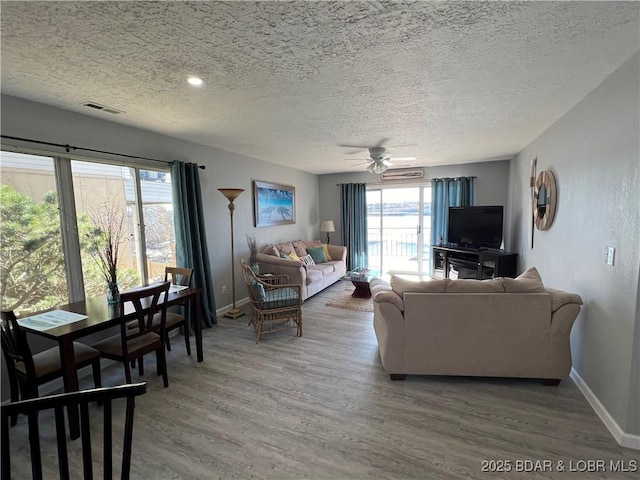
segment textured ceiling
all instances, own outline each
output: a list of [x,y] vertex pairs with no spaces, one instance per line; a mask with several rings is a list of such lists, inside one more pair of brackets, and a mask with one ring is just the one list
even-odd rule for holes
[[[446,164],[508,157],[518,152],[578,102],[639,49],[639,2],[288,2],[1,2],[1,57],[3,93],[170,135],[315,173],[365,170],[344,158],[366,158],[366,154],[347,155],[351,150],[338,144],[374,145],[384,139],[393,155],[418,157],[412,166]],[[79,106],[90,100],[125,112],[116,116]],[[198,90],[186,84],[187,75],[200,75],[206,83]]]

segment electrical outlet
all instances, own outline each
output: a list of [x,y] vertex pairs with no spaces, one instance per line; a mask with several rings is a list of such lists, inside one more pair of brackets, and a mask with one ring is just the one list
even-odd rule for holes
[[608,265],[613,266],[614,264],[615,252],[615,247],[610,246],[606,246],[605,249],[605,263]]
[[222,286],[222,294],[225,295],[228,293],[227,288],[227,286]]

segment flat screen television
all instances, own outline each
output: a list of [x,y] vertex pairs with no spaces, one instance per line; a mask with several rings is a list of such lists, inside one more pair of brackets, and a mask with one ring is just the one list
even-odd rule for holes
[[503,206],[468,206],[464,207],[449,207],[448,243],[471,248],[500,248],[502,243],[503,221]]

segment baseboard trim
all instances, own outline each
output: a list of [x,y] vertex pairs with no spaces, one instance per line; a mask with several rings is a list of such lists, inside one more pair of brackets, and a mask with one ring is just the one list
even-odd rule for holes
[[625,433],[602,404],[580,375],[572,368],[570,373],[570,377],[574,382],[590,405],[617,442],[622,446],[631,449],[640,450],[640,435],[636,435]]

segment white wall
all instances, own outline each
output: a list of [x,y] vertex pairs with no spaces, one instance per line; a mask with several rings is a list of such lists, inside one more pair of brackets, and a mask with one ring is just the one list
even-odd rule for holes
[[[640,186],[639,58],[637,54],[528,146],[512,161],[510,191],[511,216],[510,220],[511,244],[520,254],[521,267],[537,266],[546,285],[581,294],[584,304],[571,336],[574,369],[623,431],[635,435],[640,434],[637,406],[640,402],[637,380],[640,376],[638,361],[638,288],[640,265]],[[554,222],[549,231],[535,232],[534,249],[529,246],[529,183],[530,161],[537,156],[538,171],[551,170],[556,175],[558,190],[558,206]],[[615,266],[607,266],[604,262],[605,245],[616,247]]]
[[[424,168],[426,181],[433,178],[469,176],[476,176],[475,185],[475,205],[502,205],[506,207],[505,212],[508,212],[508,204],[509,192],[508,188],[509,178],[509,160],[428,167]],[[342,241],[342,236],[340,208],[340,189],[338,184],[345,183],[380,183],[380,175],[368,173],[362,165],[361,171],[350,173],[329,174],[320,176],[319,192],[320,196],[320,218],[334,220],[336,232],[331,234],[332,243],[338,243]],[[383,185],[399,185],[396,183],[386,183]],[[507,243],[504,247],[508,249]]]
[[[231,291],[230,222],[227,199],[216,189],[225,187],[242,188],[246,190],[235,202],[236,208],[234,216],[235,232],[236,261],[249,257],[244,234],[255,233],[260,247],[265,244],[300,238],[317,238],[319,234],[318,197],[318,177],[312,174],[232,153],[100,119],[8,96],[1,96],[2,134],[121,153],[168,161],[179,160],[197,163],[207,168],[200,171],[203,204],[217,309],[231,303],[231,295],[222,295],[221,287],[226,284]],[[252,180],[257,180],[296,186],[296,224],[264,228],[253,228],[253,207]],[[246,296],[245,287],[236,268],[236,290],[238,299]],[[5,139],[2,143],[17,143]],[[30,145],[39,148],[43,146]]]

